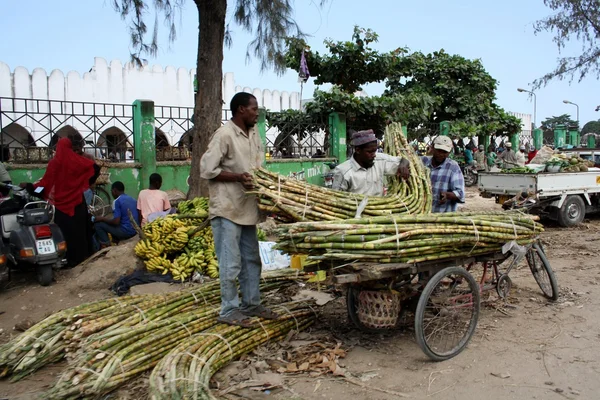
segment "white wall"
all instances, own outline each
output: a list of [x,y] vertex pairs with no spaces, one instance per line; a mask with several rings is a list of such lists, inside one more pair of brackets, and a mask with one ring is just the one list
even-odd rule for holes
[[[130,104],[137,99],[151,99],[156,105],[167,106],[194,107],[193,79],[196,69],[177,68],[170,66],[164,68],[159,65],[146,65],[140,70],[130,63],[123,64],[118,60],[114,60],[109,63],[102,58],[96,56],[92,69],[82,75],[75,71],[64,72],[59,70],[54,70],[48,75],[44,69],[36,68],[31,73],[22,67],[16,67],[13,72],[6,63],[0,62],[0,97],[119,104]],[[259,105],[274,111],[289,109],[300,109],[299,92],[290,93],[246,87],[243,89],[257,96]],[[19,113],[11,113],[7,115],[13,119],[19,119],[19,124],[30,132],[38,145],[45,145],[50,139],[46,138],[49,128],[28,118],[19,118]],[[224,108],[229,108],[229,103],[234,94],[242,88],[235,83],[233,72],[224,73],[222,84]],[[79,130],[86,127],[75,119],[71,121],[54,121],[55,124],[68,124]],[[166,135],[173,146],[184,132],[177,132],[174,136]],[[9,101],[3,100],[1,106],[4,111],[11,110]],[[0,128],[4,128],[10,122],[5,117],[0,124]],[[80,132],[84,137],[90,132]],[[40,113],[49,111],[40,108]]]
[[508,112],[508,114],[516,117],[520,119],[521,121],[521,130],[523,135],[531,136],[531,134],[532,128],[531,130],[532,122],[532,116],[531,114],[512,112]]

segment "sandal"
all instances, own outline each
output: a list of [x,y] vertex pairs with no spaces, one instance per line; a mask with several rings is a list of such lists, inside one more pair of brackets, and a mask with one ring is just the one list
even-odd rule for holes
[[239,326],[245,328],[253,328],[255,324],[253,323],[251,318],[244,314],[238,309],[231,311],[227,316],[221,316],[217,318],[217,322],[218,322],[234,326]]
[[259,305],[240,311],[243,315],[255,317],[261,317],[259,318],[274,320],[279,318],[279,314],[278,314],[267,308],[261,305]]

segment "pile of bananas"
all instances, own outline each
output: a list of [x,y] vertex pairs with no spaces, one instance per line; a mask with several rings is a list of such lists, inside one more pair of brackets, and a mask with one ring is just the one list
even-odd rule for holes
[[208,198],[204,197],[196,197],[195,199],[183,201],[178,204],[178,212],[181,214],[192,214],[197,215],[203,218],[208,217]]
[[191,277],[194,272],[201,273],[217,279],[219,275],[217,258],[215,252],[212,230],[209,226],[202,229],[198,227],[207,217],[208,202],[206,198],[196,198],[191,200],[180,203],[179,208],[181,215],[169,215],[163,218],[159,218],[150,223],[145,225],[142,229],[146,238],[139,241],[135,247],[135,254],[143,259],[147,270],[165,275],[170,272],[176,281],[183,281]]

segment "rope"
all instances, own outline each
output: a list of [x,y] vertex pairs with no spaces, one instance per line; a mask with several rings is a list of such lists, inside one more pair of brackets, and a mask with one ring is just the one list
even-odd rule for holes
[[286,307],[282,305],[280,305],[279,308],[280,308],[287,312],[294,320],[296,324],[297,331],[299,332],[300,330],[298,322],[296,318],[292,312]]
[[147,322],[148,321],[142,309],[137,306],[132,304],[132,308],[133,307],[138,310],[140,314],[141,314],[144,322]]
[[476,225],[473,219],[469,218],[469,220],[472,224],[474,229],[476,242],[473,247],[468,254],[470,256],[475,249],[479,243],[480,238],[479,233],[477,229]]
[[257,321],[260,326],[261,326],[263,330],[266,334],[267,338],[267,340],[270,340],[270,336],[268,332],[265,327],[260,320],[260,319]]
[[213,336],[218,338],[222,340],[226,344],[229,349],[230,355],[230,360],[232,360],[234,355],[233,350],[231,345],[227,339],[221,335],[214,333],[199,333],[196,335],[201,336]]
[[305,219],[305,215],[308,204],[308,187],[306,184],[305,189],[305,200],[304,207],[302,215],[302,219],[304,220]]
[[395,254],[398,254],[400,250],[400,246],[399,231],[397,223],[394,217],[393,216],[391,217],[395,227],[396,233],[397,253]]
[[518,237],[515,224],[513,220],[512,216],[509,216],[509,218],[512,224],[514,232],[515,240],[519,239],[518,238]]
[[183,322],[179,321],[178,321],[180,325],[182,325],[187,332],[190,337],[192,336],[192,333]]

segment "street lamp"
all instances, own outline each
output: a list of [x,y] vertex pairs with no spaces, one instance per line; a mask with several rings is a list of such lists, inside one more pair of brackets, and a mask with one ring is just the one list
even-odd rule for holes
[[536,126],[536,96],[534,92],[522,88],[518,88],[517,91],[520,92],[524,92],[528,93],[532,95],[534,100],[534,108],[533,120],[534,129]]
[[577,123],[579,127],[579,106],[575,103],[572,102],[568,100],[563,100],[563,103],[568,104],[569,104],[573,105],[577,107]]

